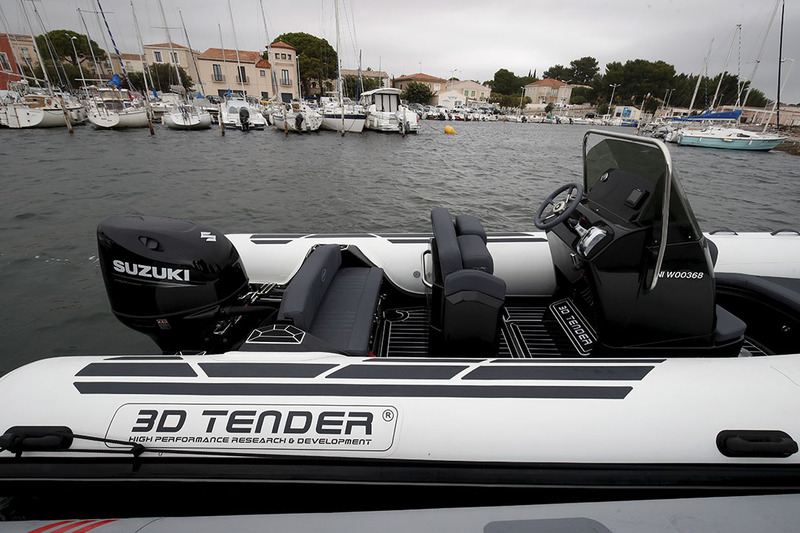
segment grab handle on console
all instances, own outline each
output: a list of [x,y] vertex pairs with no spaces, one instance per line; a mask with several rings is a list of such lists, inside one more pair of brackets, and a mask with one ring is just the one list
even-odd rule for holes
[[421,254],[421,280],[423,284],[428,288],[433,288],[433,283],[427,277],[428,269],[426,263],[426,256],[432,256],[432,252],[429,248]]

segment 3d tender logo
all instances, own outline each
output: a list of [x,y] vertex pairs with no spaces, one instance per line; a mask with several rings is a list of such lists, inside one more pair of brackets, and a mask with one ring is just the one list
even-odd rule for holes
[[150,265],[134,264],[119,260],[114,260],[112,263],[114,271],[143,278],[170,281],[190,281],[190,274],[188,269],[184,269],[167,267],[158,267]]
[[148,405],[140,404],[126,404],[119,409],[111,422],[108,434],[116,439],[159,447],[288,450],[351,450],[386,451],[392,446],[397,420],[397,409],[390,406],[251,405],[173,404]]

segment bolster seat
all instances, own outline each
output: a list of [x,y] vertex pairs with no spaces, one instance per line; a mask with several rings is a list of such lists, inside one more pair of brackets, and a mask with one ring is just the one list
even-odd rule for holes
[[290,323],[325,342],[338,351],[348,355],[365,356],[369,354],[369,342],[380,293],[383,270],[376,267],[342,267],[341,251],[338,245],[325,245],[317,248],[310,254],[284,291],[277,320]]
[[506,284],[503,280],[493,275],[493,260],[488,250],[486,234],[479,220],[472,215],[458,215],[454,221],[447,209],[436,207],[431,212],[433,235],[431,250],[433,262],[433,277],[431,293],[431,328],[434,335],[442,339],[445,353],[460,354],[488,354],[496,352],[499,336],[502,309],[505,299]]

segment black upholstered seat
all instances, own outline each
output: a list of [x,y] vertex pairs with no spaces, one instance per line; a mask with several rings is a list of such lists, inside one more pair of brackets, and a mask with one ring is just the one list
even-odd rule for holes
[[433,277],[431,293],[431,327],[435,335],[442,339],[445,352],[453,354],[490,354],[497,350],[502,309],[505,302],[506,283],[493,275],[494,263],[486,244],[486,234],[479,220],[471,215],[460,215],[454,220],[446,209],[438,207],[431,210],[431,220],[434,236],[431,242],[431,251],[433,259]]
[[369,354],[369,342],[380,293],[383,270],[376,267],[342,267],[341,249],[336,245],[323,245],[314,250],[302,265],[285,290],[278,315],[278,321],[289,322],[325,342],[335,349],[345,354],[365,356]]

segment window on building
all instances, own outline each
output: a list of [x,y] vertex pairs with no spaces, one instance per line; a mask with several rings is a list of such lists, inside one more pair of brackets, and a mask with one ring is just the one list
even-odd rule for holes
[[159,63],[163,62],[162,58],[162,54],[161,51],[154,51],[154,60]]
[[290,84],[289,77],[289,71],[286,69],[282,69],[281,74],[281,84],[284,85],[288,85]]
[[224,78],[222,72],[221,65],[219,64],[212,64],[213,76],[213,80],[216,81],[224,81]]
[[6,71],[11,71],[11,66],[8,57],[6,53],[0,52],[0,66],[2,66],[2,69]]
[[22,47],[20,48],[22,57],[27,60],[28,59],[30,59],[30,55],[29,50],[27,47]]
[[265,78],[266,74],[265,70],[260,70],[260,76]]
[[245,67],[243,66],[238,66],[237,69],[238,74],[238,78],[237,81],[246,83],[250,80],[247,79]]
[[474,90],[471,91],[471,96],[474,97],[475,97],[476,93],[476,91]]
[[180,64],[177,52],[171,52],[172,63],[176,64]]
[[469,91],[467,89],[463,89],[465,90],[463,91],[465,96],[469,96]]
[[275,59],[277,59],[275,60],[280,59],[280,54],[276,52],[275,55]]
[[287,54],[287,59],[290,60],[291,60],[291,54]]
[[439,91],[441,88],[441,84],[437,84],[439,83],[435,84],[434,85],[434,91]]
[[281,53],[283,54],[281,54],[281,59],[286,59],[286,54]]

